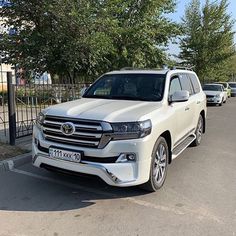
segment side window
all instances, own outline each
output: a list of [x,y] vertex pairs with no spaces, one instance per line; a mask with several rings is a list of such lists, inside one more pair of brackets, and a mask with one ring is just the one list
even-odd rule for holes
[[200,91],[200,85],[197,78],[194,74],[189,74],[189,76],[191,80],[194,90],[195,93],[199,93]]
[[186,90],[189,91],[190,96],[191,95],[195,94],[194,93],[190,79],[186,74],[181,74],[180,77],[180,81],[182,88],[182,90]]
[[183,90],[181,88],[181,87],[179,79],[179,77],[175,76],[174,76],[171,80],[169,91],[169,95],[173,95],[174,93],[174,92]]

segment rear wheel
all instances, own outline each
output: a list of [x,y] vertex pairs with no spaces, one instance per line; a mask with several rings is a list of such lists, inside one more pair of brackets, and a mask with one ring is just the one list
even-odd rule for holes
[[197,126],[195,131],[196,139],[192,142],[191,146],[196,146],[200,145],[202,137],[204,124],[202,115],[200,115],[199,118]]
[[152,158],[150,170],[150,174],[149,181],[146,183],[140,186],[142,188],[148,191],[153,192],[157,191],[158,189],[162,187],[166,178],[167,172],[168,163],[169,155],[169,151],[168,146],[166,141],[163,137],[159,137],[154,147],[152,155]]

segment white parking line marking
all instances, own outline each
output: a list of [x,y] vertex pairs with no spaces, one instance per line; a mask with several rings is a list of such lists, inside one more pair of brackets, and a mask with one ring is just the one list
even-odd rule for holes
[[73,184],[63,181],[43,176],[29,172],[22,170],[13,168],[11,171],[20,174],[47,181],[53,183],[74,189],[79,190],[85,191],[91,193],[101,195],[108,197],[115,198],[121,200],[130,202],[137,205],[150,208],[167,212],[172,212],[173,214],[180,215],[192,214],[200,220],[206,218],[210,220],[212,220],[218,223],[224,223],[220,219],[205,209],[204,208],[192,209],[185,207],[181,210],[176,209],[175,207],[171,207],[162,205],[159,205],[142,200],[134,198],[135,197],[127,197],[123,198],[116,194],[114,194],[91,188],[77,185],[78,184]]

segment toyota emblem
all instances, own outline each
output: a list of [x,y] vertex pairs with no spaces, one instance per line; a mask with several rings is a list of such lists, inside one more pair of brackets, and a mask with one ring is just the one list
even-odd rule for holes
[[65,122],[67,123],[63,123],[61,126],[61,130],[63,134],[68,136],[73,135],[74,131],[75,133],[75,128],[74,124],[70,122]]

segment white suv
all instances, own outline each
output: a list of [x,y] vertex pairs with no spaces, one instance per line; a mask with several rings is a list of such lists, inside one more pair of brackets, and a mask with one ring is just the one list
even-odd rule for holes
[[87,90],[81,99],[53,106],[42,111],[37,118],[33,133],[33,162],[34,166],[64,171],[84,173],[98,176],[104,180],[107,184],[121,187],[139,185],[150,191],[155,191],[163,185],[166,177],[168,164],[191,144],[196,146],[200,144],[202,135],[205,131],[206,111],[206,97],[195,73],[187,70],[174,69],[172,70],[125,70],[110,72],[103,75]]

